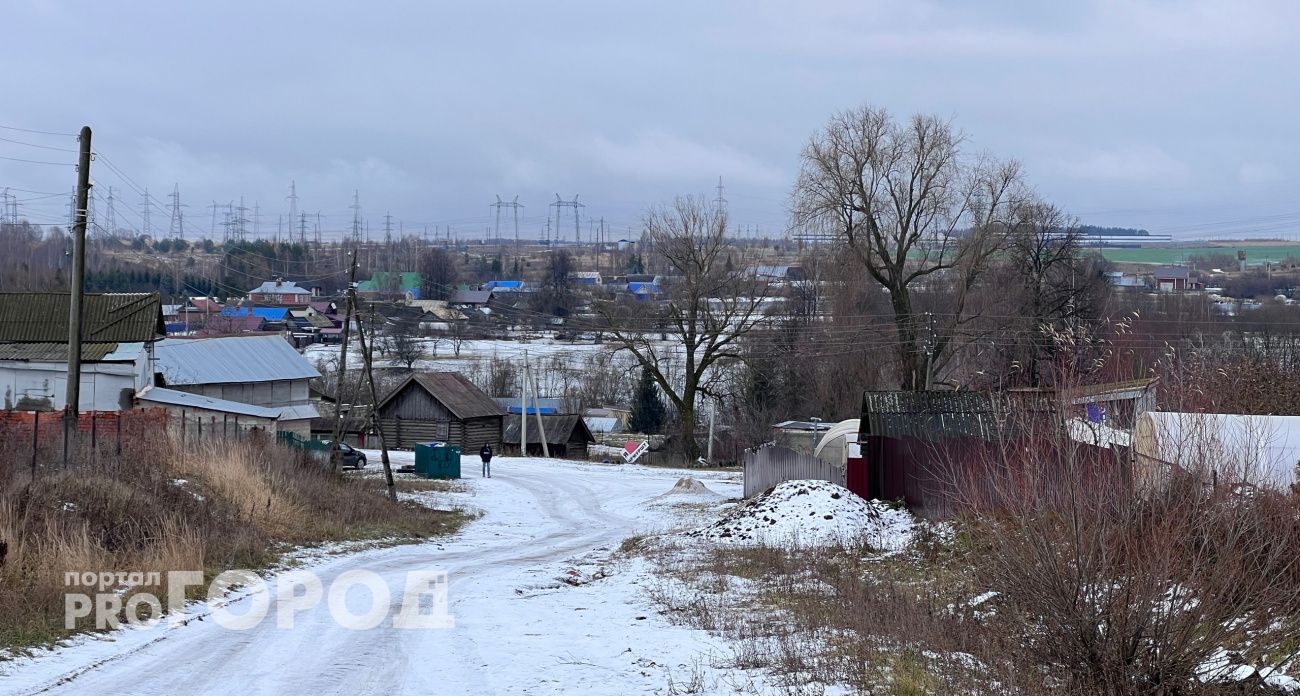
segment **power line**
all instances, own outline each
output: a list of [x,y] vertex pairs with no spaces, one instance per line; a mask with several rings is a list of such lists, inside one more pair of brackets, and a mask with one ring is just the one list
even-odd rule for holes
[[0,125],[0,129],[38,134],[76,138],[79,135],[76,133],[66,133],[24,128],[11,126]]

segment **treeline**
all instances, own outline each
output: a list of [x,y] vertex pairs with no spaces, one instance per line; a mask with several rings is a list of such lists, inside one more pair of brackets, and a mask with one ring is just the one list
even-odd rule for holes
[[1149,231],[1144,229],[1120,227],[1108,227],[1089,225],[1081,225],[1078,229],[1081,234],[1089,236],[1149,236]]

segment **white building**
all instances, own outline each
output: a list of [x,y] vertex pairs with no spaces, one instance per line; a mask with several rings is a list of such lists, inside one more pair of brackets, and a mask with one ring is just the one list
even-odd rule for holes
[[[152,357],[154,344],[165,332],[158,294],[87,294],[83,300],[82,361],[78,410],[85,412],[129,410],[135,394],[153,383]],[[68,362],[68,323],[70,295],[66,293],[0,293],[0,404],[6,410],[62,410],[66,405]]]

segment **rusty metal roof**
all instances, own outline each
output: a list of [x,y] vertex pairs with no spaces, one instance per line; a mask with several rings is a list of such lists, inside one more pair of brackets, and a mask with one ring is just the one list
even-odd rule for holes
[[[145,294],[85,294],[83,304],[83,341],[87,343],[150,342],[165,334],[160,297],[155,293]],[[70,293],[0,293],[0,342],[21,343],[59,343],[68,341],[68,319],[70,311]]]
[[413,374],[400,384],[375,407],[381,409],[409,385],[415,383],[425,390],[459,419],[464,419],[506,415],[499,405],[460,373],[452,372],[426,372]]
[[[580,415],[573,414],[569,415],[541,415],[547,443],[557,445],[569,442],[575,428],[579,428],[586,443],[596,441]],[[519,417],[511,417],[506,419],[501,442],[509,444],[519,444],[521,427]],[[530,441],[540,442],[540,434],[537,429],[537,414],[527,416]]]

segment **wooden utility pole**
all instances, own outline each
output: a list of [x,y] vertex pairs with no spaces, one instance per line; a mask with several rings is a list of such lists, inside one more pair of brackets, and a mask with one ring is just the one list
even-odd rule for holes
[[[369,413],[369,419],[376,432],[380,442],[382,467],[384,471],[388,496],[392,501],[397,502],[397,494],[386,441],[377,414],[377,408],[379,401],[373,376],[371,352],[366,342],[363,322],[358,321],[358,341],[362,353],[371,400],[371,407]],[[355,285],[349,289],[349,303],[355,306]]]
[[68,354],[68,369],[65,404],[63,464],[68,464],[70,433],[76,426],[79,410],[81,363],[81,331],[82,327],[85,261],[85,246],[88,202],[90,190],[91,129],[84,125],[79,134],[80,147],[77,174],[77,185],[73,232],[74,240],[70,303]]
[[330,448],[330,468],[332,472],[337,472],[341,463],[341,453],[340,443],[342,435],[343,421],[343,397],[350,332],[355,310],[354,295],[358,265],[357,252],[355,246],[352,252],[349,286],[344,324],[342,328],[340,356],[336,386],[336,408],[335,421]]
[[538,397],[537,382],[533,379],[527,352],[525,352],[525,389],[531,388],[533,403],[536,416],[543,453],[545,458],[549,458],[549,448],[542,418],[540,406],[537,401]]
[[[527,384],[526,382],[527,376],[526,373],[520,385],[521,389],[520,400],[521,407],[520,422],[520,457],[527,457]],[[527,349],[524,353],[527,362]]]

